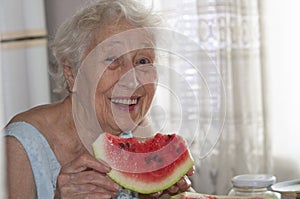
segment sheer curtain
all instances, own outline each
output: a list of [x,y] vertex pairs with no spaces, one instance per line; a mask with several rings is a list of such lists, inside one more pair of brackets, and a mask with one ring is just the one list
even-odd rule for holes
[[[207,101],[207,95],[200,89],[196,87],[192,92],[197,94],[199,100],[199,135],[205,135],[196,137],[191,144],[191,148],[196,160],[196,172],[192,179],[194,188],[199,192],[214,194],[226,194],[231,186],[231,178],[236,175],[247,173],[267,173],[271,171],[271,163],[269,138],[266,126],[266,116],[264,108],[264,94],[262,65],[263,55],[261,51],[261,34],[259,10],[259,0],[199,0],[165,1],[160,2],[153,0],[155,7],[164,13],[173,29],[191,38],[205,49],[218,71],[212,70],[207,72],[205,79],[210,90],[219,96],[210,95],[209,103],[201,103]],[[209,140],[204,132],[200,132],[204,129],[215,128],[209,111],[216,110],[217,117],[221,117],[216,120],[223,133],[210,136],[216,144],[211,144],[213,150],[207,150],[207,155],[199,155],[199,151]],[[186,117],[182,114],[182,129],[189,129],[191,124],[191,117]],[[182,103],[182,110],[188,110],[193,109],[187,98],[179,98],[187,102]],[[188,68],[181,67],[182,75],[191,78]],[[176,89],[183,89],[179,92],[187,96],[190,91],[177,85]],[[176,60],[171,57],[170,64],[176,67]],[[202,65],[205,64],[200,56],[198,58]],[[167,110],[172,110],[172,102]],[[208,113],[206,106],[210,106]],[[169,80],[170,85],[175,83]],[[218,81],[221,77],[222,84]],[[224,90],[224,95],[219,91]],[[224,121],[221,119],[225,116]]]
[[277,178],[278,182],[300,178],[300,163],[299,154],[300,148],[299,143],[300,133],[299,119],[300,105],[300,89],[299,91],[300,80],[299,76],[300,72],[299,45],[300,47],[300,26],[298,22],[300,15],[299,9],[300,7],[300,1],[288,0],[284,2],[268,0],[261,1],[263,11],[261,16],[263,24],[263,47],[265,54],[265,58],[263,63],[267,82],[266,94],[269,126],[269,131],[272,132],[272,143],[273,171]]

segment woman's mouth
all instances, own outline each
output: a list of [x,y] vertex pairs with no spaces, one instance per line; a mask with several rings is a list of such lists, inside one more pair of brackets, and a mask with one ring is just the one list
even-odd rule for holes
[[114,98],[111,98],[110,100],[114,106],[118,108],[120,110],[124,111],[128,111],[130,112],[135,110],[136,104],[137,106],[140,98],[140,97],[118,97]]

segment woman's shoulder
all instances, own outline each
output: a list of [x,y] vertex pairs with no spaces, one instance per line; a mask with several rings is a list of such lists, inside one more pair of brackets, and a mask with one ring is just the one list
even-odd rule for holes
[[[15,116],[9,123],[6,130],[13,130],[14,132],[18,131],[18,134],[22,134],[33,135],[31,131],[34,131],[36,137],[42,137],[49,145],[53,151],[58,160],[62,163],[67,160],[70,155],[70,150],[73,150],[74,143],[73,145],[70,140],[74,141],[74,133],[70,133],[72,129],[66,124],[72,118],[68,118],[67,115],[72,115],[70,112],[70,107],[68,103],[54,103],[56,104],[51,104],[35,107],[27,111],[21,113]],[[66,139],[67,135],[70,139]],[[75,146],[79,145],[77,142]]]
[[38,128],[44,129],[46,127],[53,126],[51,125],[57,121],[57,120],[62,119],[64,114],[62,114],[65,110],[69,110],[70,109],[65,107],[70,106],[70,104],[65,102],[68,100],[64,100],[62,101],[61,101],[49,104],[45,104],[34,107],[27,110],[16,115],[10,120],[8,124],[10,124],[16,122],[26,122]]
[[32,123],[45,121],[48,115],[48,113],[50,113],[53,106],[52,104],[47,104],[43,105],[37,106],[23,112],[17,114],[9,121],[9,125],[10,123],[19,122],[25,122]]
[[4,129],[4,135],[9,139],[15,142],[10,142],[9,146],[13,148],[17,146],[17,143],[19,146],[23,146],[28,155],[33,154],[35,150],[42,146],[48,146],[48,140],[46,139],[45,132],[41,126],[39,116],[43,114],[41,109],[46,109],[47,105],[36,107],[27,111],[20,113],[13,117]]
[[[43,135],[44,137],[48,138],[54,136],[55,132],[56,132],[54,128],[55,126],[56,121],[60,118],[57,117],[62,114],[58,112],[58,111],[55,104],[45,104],[47,105],[42,105],[35,107],[23,112],[16,115],[8,122],[7,127],[14,127],[14,130],[17,130],[26,133],[31,129],[36,131]],[[48,139],[47,140],[51,142],[51,141],[52,140]]]
[[7,135],[13,134],[11,135],[17,135],[23,137],[30,136],[33,134],[32,133],[45,135],[45,131],[43,130],[46,125],[45,121],[47,120],[48,115],[47,113],[51,111],[49,107],[51,106],[49,105],[42,105],[30,109],[26,111],[19,113],[12,118],[7,124],[4,130]]

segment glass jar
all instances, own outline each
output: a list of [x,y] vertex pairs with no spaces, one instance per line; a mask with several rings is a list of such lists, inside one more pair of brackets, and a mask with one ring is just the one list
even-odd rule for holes
[[233,186],[228,195],[233,196],[244,196],[265,197],[277,199],[280,199],[281,197],[279,193],[272,192],[267,188],[276,182],[276,177],[271,175],[263,174],[246,174],[244,175],[239,175],[232,178],[232,184]]

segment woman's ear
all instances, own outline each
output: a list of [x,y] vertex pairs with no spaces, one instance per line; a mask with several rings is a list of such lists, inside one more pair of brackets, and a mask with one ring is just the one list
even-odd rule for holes
[[67,83],[68,89],[69,92],[72,93],[74,88],[75,77],[75,73],[74,75],[72,68],[70,66],[64,65],[64,70],[63,70],[65,78]]

